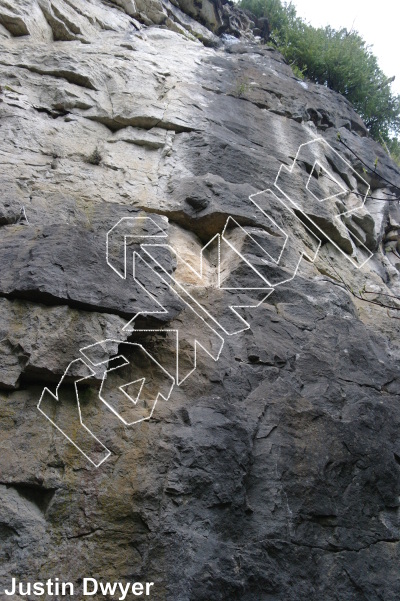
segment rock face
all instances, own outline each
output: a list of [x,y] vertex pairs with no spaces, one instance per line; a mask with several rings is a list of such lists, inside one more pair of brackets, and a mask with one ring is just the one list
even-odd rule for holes
[[154,581],[151,598],[157,601],[202,601],[397,600],[400,594],[399,557],[400,378],[399,373],[400,170],[369,136],[363,122],[345,99],[328,89],[298,80],[279,54],[253,34],[251,19],[223,0],[19,0],[12,3],[0,0],[1,71],[0,322],[1,451],[0,456],[0,591],[9,585],[11,576],[30,582],[56,577],[80,587],[84,577],[124,581]]

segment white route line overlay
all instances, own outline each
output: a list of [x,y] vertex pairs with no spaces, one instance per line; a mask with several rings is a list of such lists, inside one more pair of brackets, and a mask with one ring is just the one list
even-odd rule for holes
[[74,381],[75,392],[76,396],[80,424],[99,445],[103,448],[106,453],[105,457],[98,463],[94,462],[90,456],[86,454],[86,452],[64,432],[64,430],[60,427],[42,410],[41,405],[46,392],[50,394],[57,403],[59,400],[59,389],[62,384],[65,377],[70,368],[74,363],[79,362],[84,363],[80,358],[71,362],[66,369],[58,385],[54,394],[53,394],[49,388],[45,387],[38,403],[37,408],[50,422],[58,431],[62,433],[69,442],[79,451],[84,455],[86,459],[90,462],[97,468],[111,455],[111,451],[104,445],[83,422],[82,417],[78,391],[77,386],[78,382],[79,382],[95,375],[96,372],[91,369],[86,363],[85,364],[92,373],[88,376],[83,377]]
[[[106,339],[97,343],[81,348],[80,352],[86,360],[78,359],[71,362],[66,369],[54,393],[53,394],[49,388],[45,387],[37,406],[38,410],[50,421],[54,427],[64,435],[67,440],[73,444],[86,458],[90,462],[97,468],[110,457],[111,452],[95,435],[85,424],[82,417],[81,406],[77,384],[92,377],[97,374],[88,363],[96,367],[108,364],[109,360],[93,363],[85,352],[89,349],[102,344],[110,343],[122,343],[127,345],[140,347],[143,352],[162,370],[171,381],[170,389],[167,396],[158,393],[148,416],[129,423],[108,403],[104,399],[101,394],[105,378],[107,377],[107,373],[130,364],[127,358],[121,354],[113,357],[113,360],[121,359],[123,363],[104,371],[99,397],[102,402],[126,425],[131,425],[148,420],[152,417],[155,407],[160,397],[167,401],[171,394],[175,384],[175,380],[173,376],[166,371],[146,350],[141,344],[122,341],[117,341],[114,339]],[[106,453],[102,460],[96,463],[75,441],[71,439],[57,423],[43,411],[41,407],[43,398],[47,392],[55,401],[59,403],[59,390],[63,383],[65,377],[73,364],[78,362],[84,365],[90,371],[87,376],[79,377],[74,380],[74,386],[80,425]],[[145,384],[145,378],[139,378],[135,380],[118,387],[125,396],[131,401],[133,405],[136,405]],[[124,388],[140,380],[144,380],[143,381],[136,399],[127,394]]]
[[[324,138],[317,138],[299,146],[296,156],[290,168],[282,164],[275,180],[274,185],[296,209],[302,213],[325,238],[348,260],[358,269],[364,266],[374,255],[355,234],[351,232],[351,236],[356,239],[359,244],[367,254],[367,258],[360,264],[353,260],[351,256],[345,253],[327,234],[318,224],[313,221],[293,199],[288,196],[285,192],[278,184],[282,172],[293,173],[303,149],[313,144],[320,143],[328,147],[350,170],[354,174],[355,178],[362,181],[366,187],[366,192],[360,206],[341,213],[336,216],[339,221],[341,217],[356,213],[364,206],[371,186],[353,168]],[[307,182],[306,188],[310,194],[320,202],[324,202],[333,198],[337,198],[343,194],[352,193],[344,188],[331,173],[321,166],[316,159]],[[309,188],[310,183],[313,171],[316,169],[316,165],[322,168],[329,176],[343,191],[338,194],[334,194],[324,199],[318,199]]]
[[[106,242],[106,262],[121,279],[127,280],[127,248],[129,239],[137,239],[141,249],[168,277],[174,286],[153,269],[135,250],[133,254],[133,278],[139,286],[159,306],[161,310],[139,312],[124,326],[123,330],[140,333],[173,333],[176,337],[175,348],[176,352],[175,375],[170,374],[141,344],[109,339],[81,348],[80,353],[93,367],[106,366],[120,359],[122,363],[104,370],[99,395],[100,399],[107,407],[124,425],[129,426],[151,418],[160,395],[165,401],[169,399],[176,383],[179,387],[197,368],[197,348],[202,348],[214,361],[218,361],[224,345],[224,338],[207,323],[204,314],[210,319],[227,335],[237,334],[251,328],[250,324],[240,316],[236,309],[243,308],[256,308],[269,297],[277,286],[295,279],[302,260],[305,256],[311,262],[315,261],[322,244],[321,240],[302,222],[303,227],[318,241],[317,249],[312,253],[302,252],[291,277],[273,285],[237,250],[225,236],[230,219],[239,228],[267,255],[268,259],[261,259],[266,263],[270,260],[278,266],[288,243],[289,236],[261,207],[256,198],[267,192],[271,193],[291,215],[298,219],[293,210],[278,196],[270,188],[249,196],[251,203],[281,232],[285,239],[281,250],[277,258],[272,257],[232,216],[228,217],[222,234],[217,234],[200,250],[200,272],[187,263],[169,244],[155,243],[160,238],[167,238],[167,233],[149,216],[122,217],[107,233]],[[148,416],[128,423],[102,396],[103,386],[108,372],[130,364],[123,354],[94,363],[85,352],[94,347],[107,342],[111,342],[140,347],[145,354],[170,378],[172,383],[166,396],[159,393],[154,401]],[[269,293],[254,305],[229,305],[229,309],[233,311],[246,326],[234,333],[230,333],[186,290],[182,284],[170,275],[148,250],[154,247],[170,248],[199,279],[203,280],[203,255],[208,246],[216,241],[218,245],[217,289],[243,291],[264,291]],[[179,376],[179,337],[180,333],[178,329],[135,329],[135,321],[139,315],[145,315],[168,312],[166,308],[148,291],[136,277],[135,266],[136,259],[140,259],[154,273],[155,277],[162,280],[205,324],[221,341],[220,349],[214,354],[205,348],[199,340],[194,339],[194,367],[182,380]],[[37,408],[59,432],[97,468],[109,458],[111,453],[83,422],[77,384],[94,376],[97,372],[82,359],[77,359],[68,365],[54,393],[46,387],[42,393]],[[41,408],[43,397],[48,392],[56,402],[59,402],[59,389],[72,365],[80,361],[89,371],[89,375],[74,380],[74,385],[80,424],[105,453],[101,461],[96,462],[75,442]],[[221,288],[221,239],[265,282],[268,288]],[[326,238],[359,270],[373,255],[361,241],[356,239],[369,256],[359,265],[336,244],[311,218],[307,216],[299,205],[288,196],[278,183],[282,172],[293,173],[303,149],[313,144],[321,143],[325,145],[365,184],[367,191],[360,206],[341,213],[337,218],[357,212],[365,204],[370,186],[334,148],[321,137],[301,145],[290,168],[282,164],[274,182],[274,187],[283,195],[286,200],[306,217],[321,234]],[[306,185],[307,191],[317,200],[321,202],[347,194],[351,191],[345,189],[341,183],[316,160],[314,164]],[[342,191],[320,200],[309,187],[313,172],[317,168],[325,172]],[[118,228],[129,229],[128,233],[122,232],[123,244],[123,271],[117,270],[110,256],[110,240],[112,235],[118,232]],[[140,377],[117,388],[135,405],[141,396],[146,379]],[[141,233],[148,223],[158,232],[154,234],[131,233],[136,226],[142,225]],[[134,399],[123,389],[135,383],[141,383],[139,391]],[[176,289],[177,286],[192,302],[187,302]],[[154,243],[140,243],[139,239],[146,240],[153,239]]]

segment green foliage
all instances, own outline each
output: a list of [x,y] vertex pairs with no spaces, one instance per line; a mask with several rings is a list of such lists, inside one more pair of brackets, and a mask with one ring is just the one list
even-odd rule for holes
[[392,138],[392,139],[388,141],[389,142],[383,144],[391,158],[400,166],[400,140],[397,138]]
[[235,96],[240,97],[244,96],[248,91],[249,89],[249,84],[247,79],[238,79],[236,82],[235,88],[233,92]]
[[280,0],[240,0],[238,5],[242,8],[248,10],[258,18],[263,17],[268,17],[270,28],[278,34],[283,32],[287,27],[291,27],[292,25],[297,19],[295,7],[290,3],[282,4]]
[[391,90],[392,78],[387,78],[381,70],[371,49],[357,32],[344,29],[336,30],[328,26],[324,28],[316,28],[310,25],[297,16],[295,7],[290,3],[283,3],[279,0],[239,0],[239,6],[252,12],[256,17],[268,17],[272,33],[271,40],[292,66],[296,75],[304,75],[313,82],[326,86],[340,93],[350,101],[361,116],[372,136],[379,141],[389,143],[396,134],[400,133],[400,97],[393,94]]

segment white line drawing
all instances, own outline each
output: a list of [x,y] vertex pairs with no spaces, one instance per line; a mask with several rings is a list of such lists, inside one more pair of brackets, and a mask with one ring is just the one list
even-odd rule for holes
[[[43,391],[37,406],[38,410],[46,417],[54,427],[66,437],[68,441],[78,449],[86,458],[90,462],[97,468],[110,457],[111,452],[93,433],[83,422],[77,384],[82,381],[87,379],[95,375],[95,372],[80,359],[76,359],[70,363],[64,373],[58,385],[54,394],[46,387]],[[74,385],[79,421],[82,428],[87,434],[87,436],[98,444],[102,448],[104,457],[101,460],[96,462],[84,449],[65,432],[65,425],[63,430],[50,416],[50,408],[44,409],[43,405],[46,403],[46,395],[49,395],[57,404],[60,400],[60,388],[62,387],[65,378],[71,370],[72,366],[78,363],[85,367],[89,372],[88,376],[80,377],[74,381]]]
[[[374,254],[341,222],[365,255],[361,264],[344,252],[307,213],[298,198],[294,199],[286,189],[286,178],[295,177],[300,162],[306,162],[311,168],[307,182],[303,184],[305,195],[322,204],[337,199],[342,202],[355,191],[346,188],[316,157],[323,144],[326,157],[328,151],[333,153],[333,159],[349,170],[354,182],[366,188],[361,204],[340,213],[337,219],[354,214],[365,205],[370,185],[321,137],[300,145],[291,166],[280,165],[273,187],[249,196],[250,206],[257,211],[254,216],[265,236],[259,241],[233,217],[229,216],[221,233],[216,235],[199,250],[199,269],[196,269],[168,243],[168,234],[156,220],[146,216],[123,217],[106,234],[106,262],[121,279],[128,280],[128,247],[132,242],[132,279],[142,292],[153,301],[153,309],[142,309],[122,329],[130,335],[130,342],[108,339],[81,348],[80,353],[85,358],[71,362],[61,379],[54,394],[45,387],[37,409],[97,468],[110,456],[110,452],[83,422],[77,384],[99,374],[95,370],[101,368],[101,381],[99,399],[124,425],[131,426],[152,417],[159,398],[168,401],[175,386],[181,386],[197,368],[197,353],[199,348],[215,361],[219,359],[227,336],[236,335],[252,327],[238,311],[258,308],[273,292],[275,288],[294,279],[304,258],[313,263],[317,257],[323,242],[315,230],[331,243],[359,270]],[[74,384],[80,424],[91,442],[98,443],[105,456],[100,461],[96,461],[53,420],[43,406],[45,398],[51,398],[59,403],[59,391],[72,366],[78,362],[88,370],[88,375],[75,380]],[[190,318],[189,323],[198,318],[204,338],[192,337],[193,367],[183,375],[180,360],[180,341],[188,342],[188,335],[176,328],[144,329],[136,326],[138,317],[160,315],[168,316],[169,310],[156,295],[162,283],[172,298],[177,299]],[[116,349],[121,344],[144,353],[159,369],[168,383],[165,389],[150,394],[151,398],[146,398],[146,378],[140,373],[134,374],[134,379],[110,388],[112,382],[106,377],[132,365],[122,353],[107,352],[107,344]],[[173,336],[176,356],[173,373],[159,362],[140,344],[131,340],[144,334]],[[221,275],[221,268],[225,255],[230,252],[245,265],[255,279],[259,281],[259,286],[224,286]],[[229,237],[232,227],[262,254],[261,261],[265,268],[254,265]],[[222,314],[214,315],[196,296],[196,291],[210,288],[220,293]],[[196,284],[185,284],[164,262],[173,257],[195,276]],[[297,247],[289,224],[294,221],[302,226],[309,236],[300,251]],[[320,197],[315,193],[316,182],[322,176],[328,182],[332,193]],[[139,408],[140,402],[145,402],[147,414],[129,420],[125,415]],[[272,201],[279,207],[282,221],[286,221],[285,227],[270,215]],[[206,252],[216,257],[216,265],[209,265],[206,278],[204,259]],[[268,238],[268,230],[276,233]],[[230,327],[233,315],[234,326]],[[167,218],[157,216],[158,220]]]
[[18,222],[25,221],[26,223],[26,224],[30,225],[29,221],[26,214],[25,207],[23,204],[21,207],[20,214],[18,220]]
[[[284,173],[293,174],[298,164],[302,157],[303,152],[312,148],[318,148],[318,144],[322,144],[332,152],[336,159],[342,162],[350,171],[356,181],[361,182],[366,188],[361,204],[337,215],[338,221],[342,217],[357,213],[365,204],[370,188],[368,182],[358,174],[348,162],[327,142],[322,138],[318,138],[309,142],[300,145],[292,165],[288,167],[281,165],[274,183],[274,185],[295,208],[303,214],[305,218],[312,222],[313,226],[326,238],[333,244],[338,251],[358,269],[362,267],[372,258],[373,254],[365,245],[365,244],[346,228],[352,238],[356,238],[358,243],[363,249],[367,256],[362,263],[358,263],[348,254],[341,249],[314,220],[307,215],[299,203],[290,197],[281,186]],[[342,191],[322,199],[317,198],[311,191],[312,196],[321,202],[325,202],[331,199],[338,198],[352,192],[343,187],[334,176],[321,166],[317,159],[315,159],[312,170],[307,182],[306,189],[310,192],[309,187],[313,173],[316,172],[316,165],[323,169],[341,190]]]
[[[310,174],[306,185],[306,189],[310,192],[317,201],[322,202],[334,198],[338,198],[342,195],[347,193],[347,192],[343,185],[337,181],[337,179],[331,174],[317,161],[315,161],[312,170]],[[323,172],[337,185],[340,190],[340,192],[328,196],[321,199],[317,197],[311,189],[310,185],[312,181],[313,176],[318,170],[318,177]],[[299,148],[298,154],[296,158],[298,161],[298,156],[300,152]]]
[[[134,347],[139,348],[150,360],[156,364],[168,382],[165,390],[158,390],[154,398],[144,400],[152,404],[146,416],[135,419],[131,421],[127,421],[115,407],[107,400],[105,391],[107,380],[107,376],[110,372],[115,371],[130,365],[129,361],[123,354],[119,354],[113,358],[112,366],[104,370],[102,381],[99,393],[99,398],[125,425],[130,426],[145,420],[149,420],[152,416],[156,405],[159,399],[163,398],[166,402],[169,398],[175,384],[175,378],[164,369],[144,347],[143,345],[132,342],[124,342],[113,339],[108,339],[80,349],[81,354],[95,367],[103,366],[107,367],[109,360],[93,362],[89,350],[109,343],[118,345],[122,343],[126,347]],[[146,378],[139,377],[116,388],[128,399],[128,403],[133,405],[132,409],[137,407],[139,400],[142,400],[142,393],[145,392]],[[139,390],[134,398],[127,393],[124,389],[133,384],[141,382]]]
[[[80,352],[86,360],[78,359],[71,362],[64,373],[54,393],[46,387],[43,391],[37,406],[38,410],[70,441],[96,468],[109,458],[111,452],[86,425],[83,420],[78,389],[78,383],[87,380],[96,375],[96,371],[92,368],[104,366],[102,381],[99,396],[100,400],[126,425],[131,425],[150,419],[160,397],[165,400],[169,399],[176,381],[139,343],[129,343],[112,339],[106,339],[97,343],[81,348]],[[118,345],[122,343],[128,346],[140,347],[143,352],[156,364],[169,380],[168,393],[159,392],[152,401],[152,406],[147,415],[131,422],[127,422],[102,395],[103,387],[109,372],[130,365],[129,361],[124,355],[120,354],[113,358],[113,366],[107,369],[108,360],[104,361],[92,361],[89,350],[107,345],[109,343]],[[91,447],[90,443],[96,443],[103,451],[103,456],[101,460],[96,462],[80,444],[75,441],[50,416],[50,410],[55,408],[54,405],[46,409],[42,406],[51,399],[57,403],[60,403],[60,390],[67,375],[72,371],[72,366],[78,364],[89,372],[86,376],[81,376],[74,380],[74,385],[77,408],[80,425],[86,436],[85,442]],[[126,383],[118,388],[133,406],[137,406],[139,400],[145,384],[145,378],[139,378],[133,381]],[[141,385],[137,395],[134,399],[123,389],[134,383],[141,381]]]
[[[224,344],[224,338],[216,330],[214,324],[210,325],[203,314],[193,306],[186,296],[179,293],[168,281],[168,277],[163,277],[152,268],[148,261],[136,252],[133,252],[133,279],[143,288],[138,272],[138,265],[144,265],[153,275],[155,282],[160,281],[166,284],[172,295],[176,296],[185,306],[190,313],[194,314],[200,319],[205,330],[207,339],[212,338],[220,341],[217,346],[216,353],[210,352],[201,340],[194,338],[194,369],[183,378],[180,375],[179,350],[179,331],[174,329],[151,330],[147,329],[142,330],[135,327],[135,322],[140,316],[151,315],[157,313],[167,313],[166,308],[161,306],[160,311],[143,311],[136,314],[123,328],[123,331],[140,333],[141,332],[154,333],[173,332],[177,334],[176,345],[176,371],[175,378],[178,386],[182,384],[187,378],[196,369],[197,363],[197,349],[201,347],[214,361],[218,360]],[[154,298],[154,296],[147,290],[145,291]],[[150,254],[146,253],[147,258],[151,258]],[[140,245],[143,250],[145,245]],[[192,299],[188,293],[189,299]],[[165,272],[165,276],[169,275]]]
[[[227,291],[234,291],[236,292],[245,291],[250,293],[259,291],[263,297],[254,304],[228,305],[228,309],[232,310],[236,317],[245,325],[233,331],[228,331],[221,322],[206,309],[180,282],[169,274],[160,262],[156,260],[150,249],[157,247],[170,250],[172,252],[176,252],[170,245],[156,245],[142,244],[141,248],[156,264],[163,271],[164,277],[157,274],[165,282],[170,285],[172,290],[206,323],[210,323],[206,319],[214,322],[214,327],[220,328],[224,334],[229,335],[238,334],[250,328],[250,324],[238,313],[237,309],[244,308],[256,308],[272,294],[273,289],[265,287],[254,288],[250,287],[236,288],[225,287],[218,285],[216,289]],[[250,264],[241,254],[241,256],[244,262],[268,285],[268,282]],[[199,275],[186,261],[182,260],[182,262],[202,279],[202,267]],[[218,281],[220,284],[220,262],[218,265]],[[220,241],[218,236],[218,245],[220,245]],[[167,281],[169,277],[171,284]],[[179,288],[179,293],[175,289]]]
[[[296,276],[300,267],[302,260],[306,257],[310,262],[314,263],[318,255],[322,242],[309,227],[302,222],[294,212],[282,199],[277,196],[273,190],[267,189],[248,197],[251,201],[264,216],[275,226],[281,231],[284,237],[284,242],[278,257],[274,258],[270,253],[263,249],[266,254],[268,254],[270,260],[278,266],[280,265],[285,252],[288,250],[289,235],[282,229],[262,207],[260,201],[263,195],[270,194],[274,197],[276,201],[280,203],[284,209],[284,213],[290,214],[292,218],[301,223],[302,227],[307,231],[311,239],[313,239],[315,248],[313,252],[308,252],[304,251],[300,253],[294,267],[292,274],[290,277],[269,283],[274,288],[287,282],[293,280]],[[266,259],[261,259],[266,263]]]
[[[147,216],[137,216],[133,217],[126,217],[122,218],[107,232],[106,239],[106,262],[122,279],[126,279],[127,275],[127,243],[128,239],[133,239],[166,238],[167,234],[153,219]],[[117,260],[114,256],[112,262],[110,259],[111,248],[115,238],[117,238],[117,250],[121,249],[120,239],[122,235],[123,242],[122,246],[123,258],[123,273],[116,267],[121,261],[119,256]],[[153,234],[145,233],[148,229],[152,229],[159,233]]]
[[145,333],[146,334],[158,334],[169,333],[174,335],[176,339],[175,344],[176,361],[175,362],[175,372],[174,376],[169,372],[170,377],[174,377],[177,386],[181,386],[186,380],[197,368],[197,349],[200,348],[216,362],[219,358],[223,349],[224,343],[224,339],[218,334],[215,335],[220,339],[221,343],[214,353],[210,352],[198,339],[194,339],[194,368],[186,374],[184,378],[180,378],[179,350],[180,334],[180,330],[176,329],[134,329],[132,325],[131,333],[132,332],[139,334]]

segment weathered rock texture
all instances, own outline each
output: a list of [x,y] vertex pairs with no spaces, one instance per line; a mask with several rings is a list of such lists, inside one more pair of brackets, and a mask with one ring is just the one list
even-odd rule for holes
[[[0,126],[1,130],[0,263],[1,432],[0,437],[0,587],[8,586],[11,576],[34,581],[56,576],[79,585],[85,575],[111,580],[155,581],[152,597],[155,601],[396,601],[399,597],[400,346],[399,341],[400,250],[399,171],[379,146],[369,138],[364,125],[347,101],[328,89],[298,80],[279,54],[252,35],[252,21],[223,0],[13,0],[0,0]],[[201,247],[222,230],[229,216],[233,217],[227,236],[259,271],[283,281],[293,276],[291,259],[277,270],[247,235],[280,248],[283,237],[257,213],[248,196],[272,187],[281,164],[291,166],[300,145],[322,136],[371,186],[372,195],[358,215],[337,218],[347,207],[339,200],[310,203],[305,189],[316,159],[346,188],[365,195],[355,175],[320,144],[284,185],[318,227],[322,245],[314,264],[303,260],[296,278],[281,285],[257,308],[241,310],[252,329],[228,336],[217,362],[199,348],[196,371],[164,401],[160,399],[151,420],[127,427],[98,398],[101,374],[80,384],[83,419],[112,454],[97,470],[36,408],[45,385],[53,391],[71,361],[81,358],[80,349],[105,339],[120,341],[102,350],[104,362],[122,352],[137,362],[127,375],[160,384],[153,363],[122,342],[139,342],[168,370],[175,360],[171,338],[153,332],[139,336],[122,327],[140,310],[152,310],[129,273],[125,281],[106,264],[106,233],[123,217],[152,217],[168,236],[167,269],[232,331],[237,317],[227,311],[225,293],[214,289],[210,262],[199,289],[195,274],[173,255],[176,248],[197,269]],[[156,279],[148,284],[167,312],[139,320],[141,329],[179,329],[182,333],[182,370],[193,369],[193,339],[198,336],[211,353],[217,343],[170,288]],[[302,212],[289,213],[267,196],[264,200],[271,217],[305,250],[309,235]],[[222,267],[223,280],[232,286],[258,287],[259,279],[228,253]],[[87,375],[82,361],[66,378],[65,394],[58,409],[66,422],[76,411],[74,381]],[[369,248],[375,256],[359,270],[348,259],[365,260]],[[329,189],[330,181],[322,176],[319,187]],[[122,385],[111,372],[107,383]],[[128,253],[140,247],[134,239]]]

